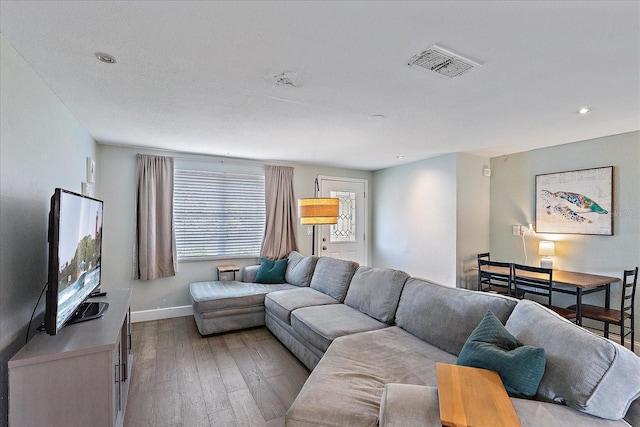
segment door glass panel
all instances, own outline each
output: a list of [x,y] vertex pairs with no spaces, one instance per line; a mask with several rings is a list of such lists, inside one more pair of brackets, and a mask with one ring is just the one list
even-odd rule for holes
[[330,197],[340,199],[338,220],[337,224],[331,226],[329,238],[331,243],[344,242],[356,242],[356,193],[348,191],[330,191]]

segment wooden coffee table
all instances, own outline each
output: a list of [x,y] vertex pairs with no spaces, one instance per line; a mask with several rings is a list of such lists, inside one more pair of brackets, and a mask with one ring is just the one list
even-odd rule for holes
[[498,427],[502,426],[509,427],[522,426],[500,378],[496,372],[483,369],[439,363],[436,363],[440,414],[442,425],[449,427]]

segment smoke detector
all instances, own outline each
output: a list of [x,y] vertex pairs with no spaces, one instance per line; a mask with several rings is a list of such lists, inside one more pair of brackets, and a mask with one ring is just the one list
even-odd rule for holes
[[279,86],[298,87],[299,83],[295,81],[296,77],[294,72],[285,71],[281,73],[274,76],[273,77],[276,85]]
[[462,56],[450,50],[436,44],[434,44],[426,50],[421,53],[414,56],[409,60],[408,65],[417,68],[441,75],[450,78],[459,76],[471,70],[471,69],[483,65],[479,62]]

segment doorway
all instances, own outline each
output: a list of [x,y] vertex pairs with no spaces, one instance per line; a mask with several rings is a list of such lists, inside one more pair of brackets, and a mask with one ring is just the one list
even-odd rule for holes
[[340,199],[338,223],[334,225],[319,227],[315,242],[320,256],[329,256],[340,259],[354,261],[362,265],[367,265],[367,255],[366,236],[368,217],[368,204],[366,200],[368,180],[322,176],[318,176],[319,197],[331,197]]

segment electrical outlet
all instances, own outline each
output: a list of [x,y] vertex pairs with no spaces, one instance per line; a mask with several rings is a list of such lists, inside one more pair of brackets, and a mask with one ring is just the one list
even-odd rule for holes
[[521,226],[517,225],[513,225],[512,228],[512,232],[513,236],[517,236],[521,235]]
[[312,236],[313,232],[313,227],[311,226],[307,226],[307,234],[308,236]]
[[528,225],[522,225],[520,226],[520,230],[522,235],[531,235],[535,234],[535,230],[534,229],[533,224],[529,223]]

